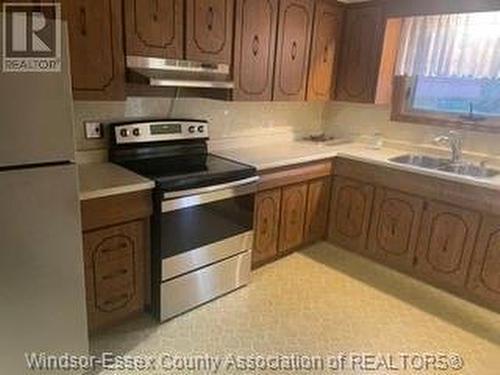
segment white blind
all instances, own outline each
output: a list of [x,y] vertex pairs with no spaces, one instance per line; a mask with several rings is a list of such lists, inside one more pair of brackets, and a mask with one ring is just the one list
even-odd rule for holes
[[416,17],[405,18],[403,22],[401,42],[396,73],[409,76],[422,75],[433,77],[462,77],[500,79],[500,12],[460,14]]

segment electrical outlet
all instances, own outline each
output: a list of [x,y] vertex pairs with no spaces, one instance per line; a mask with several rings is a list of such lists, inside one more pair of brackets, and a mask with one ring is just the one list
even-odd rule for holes
[[85,130],[85,138],[88,139],[98,139],[103,138],[103,131],[102,124],[98,122],[94,121],[86,121],[84,122]]

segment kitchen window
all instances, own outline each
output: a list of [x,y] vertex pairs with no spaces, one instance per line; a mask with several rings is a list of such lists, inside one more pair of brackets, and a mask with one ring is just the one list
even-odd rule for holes
[[476,13],[414,17],[402,19],[401,37],[395,75],[392,116],[393,120],[473,129],[477,130],[500,131],[500,12]]

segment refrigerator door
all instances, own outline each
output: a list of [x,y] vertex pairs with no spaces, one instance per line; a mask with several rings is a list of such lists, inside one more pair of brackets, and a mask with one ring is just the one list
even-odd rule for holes
[[[0,167],[61,161],[74,160],[74,151],[71,84],[70,78],[66,26],[63,21],[62,30],[62,59],[61,63],[62,71],[58,73],[36,72],[17,73],[0,71]],[[0,57],[2,52],[0,47]]]
[[[69,354],[88,355],[88,345],[83,266],[79,202],[77,194],[77,176],[76,166],[69,164],[57,166],[0,172],[0,362],[0,374],[32,374],[26,367],[25,353]],[[67,371],[42,371],[35,374],[72,374]]]

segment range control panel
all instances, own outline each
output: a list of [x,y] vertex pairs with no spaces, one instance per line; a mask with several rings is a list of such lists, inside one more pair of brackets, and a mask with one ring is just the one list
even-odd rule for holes
[[163,141],[177,140],[198,139],[208,138],[208,123],[205,121],[183,120],[166,120],[162,121],[154,121],[130,123],[114,126],[114,133],[116,144],[124,144]]

